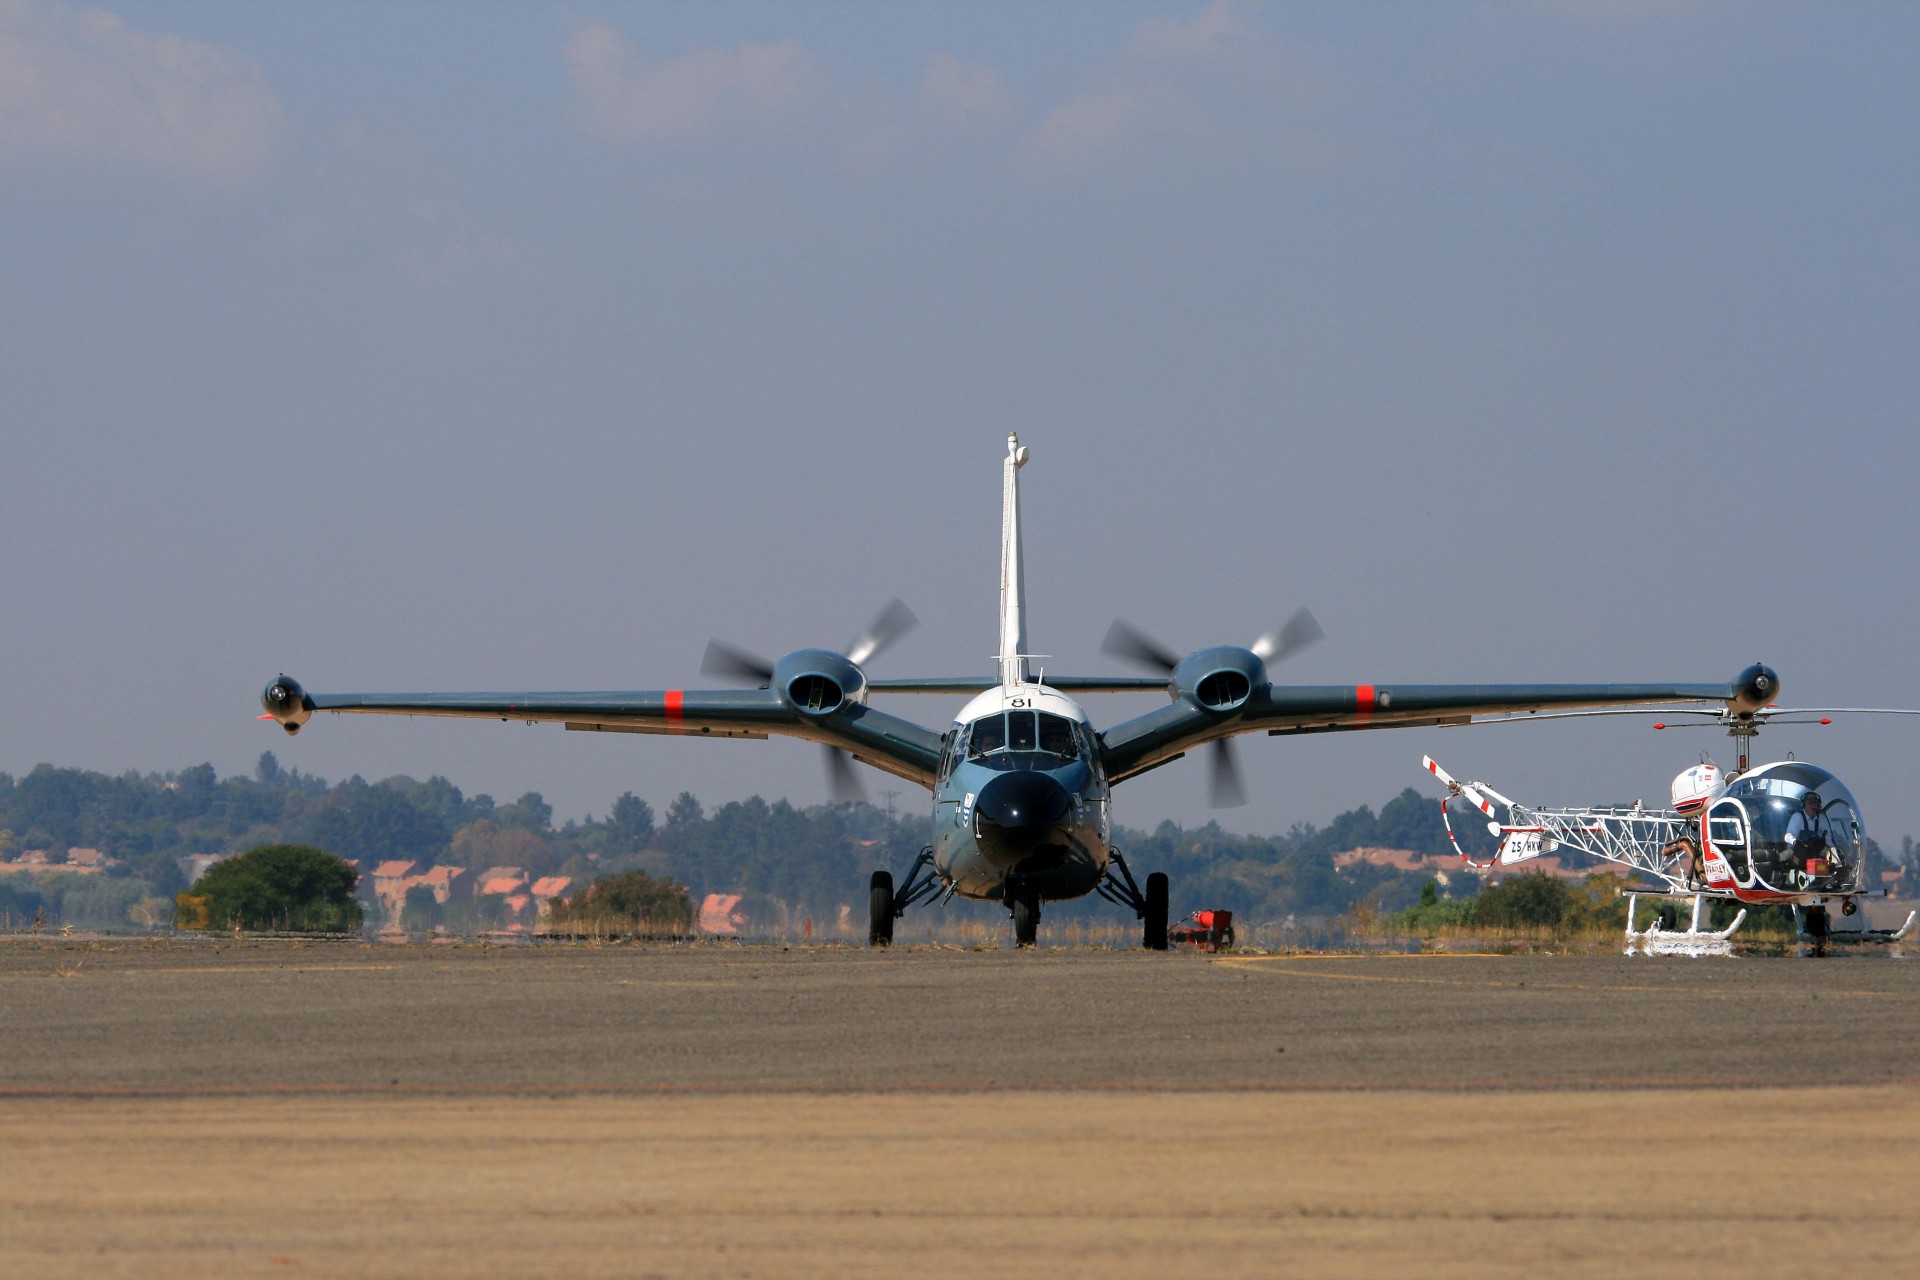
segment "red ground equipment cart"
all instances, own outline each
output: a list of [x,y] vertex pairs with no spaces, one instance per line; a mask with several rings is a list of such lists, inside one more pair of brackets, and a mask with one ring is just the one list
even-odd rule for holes
[[1215,952],[1233,947],[1235,938],[1232,911],[1217,909],[1202,909],[1194,912],[1184,920],[1169,927],[1168,940],[1170,946],[1185,947]]

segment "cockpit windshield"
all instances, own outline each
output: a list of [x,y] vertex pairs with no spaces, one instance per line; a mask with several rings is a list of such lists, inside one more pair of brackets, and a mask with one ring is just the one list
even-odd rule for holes
[[965,754],[968,760],[1005,768],[1051,767],[1059,760],[1077,758],[1079,747],[1074,722],[1064,717],[1046,712],[1022,709],[1013,709],[976,720],[967,729]]

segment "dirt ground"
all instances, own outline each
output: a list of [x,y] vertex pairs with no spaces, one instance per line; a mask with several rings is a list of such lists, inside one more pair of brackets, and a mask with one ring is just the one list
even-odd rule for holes
[[1920,969],[1881,953],[1825,962],[1524,957],[1203,957],[1084,951],[1012,953],[560,948],[516,952],[273,944],[78,947],[4,945],[0,959],[0,1276],[673,1276],[898,1275],[1600,1275],[1655,1268],[1750,1276],[1907,1267],[1920,1240]]
[[1650,1268],[1728,1275],[1803,1275],[1838,1248],[1850,1272],[1900,1274],[1920,1239],[1920,1088],[1878,1087],[1835,1092],[1751,1091],[1720,1101],[1669,1090],[1595,1093],[1029,1093],[458,1099],[104,1099],[0,1103],[0,1255],[9,1276],[840,1276],[955,1275],[1147,1276],[1614,1275]]

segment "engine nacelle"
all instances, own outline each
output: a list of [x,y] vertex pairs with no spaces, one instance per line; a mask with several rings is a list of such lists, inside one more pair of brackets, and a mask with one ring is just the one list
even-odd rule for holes
[[1751,715],[1779,699],[1780,683],[1777,673],[1765,665],[1756,663],[1743,670],[1734,680],[1734,695],[1728,700],[1728,711],[1736,715]]
[[299,683],[282,673],[262,691],[261,703],[268,716],[277,721],[288,734],[297,734],[300,728],[311,718],[312,706]]
[[1199,650],[1186,656],[1172,673],[1171,686],[1175,696],[1213,713],[1228,714],[1244,706],[1255,690],[1264,686],[1268,679],[1264,661],[1249,649],[1231,646],[1221,646]]
[[809,649],[787,654],[776,663],[771,685],[791,707],[807,716],[822,717],[833,714],[848,705],[865,703],[868,691],[866,679],[861,669],[843,654],[827,650]]

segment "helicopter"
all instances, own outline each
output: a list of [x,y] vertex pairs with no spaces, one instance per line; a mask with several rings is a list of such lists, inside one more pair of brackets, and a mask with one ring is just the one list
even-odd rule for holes
[[[1834,714],[1920,714],[1912,710],[1885,708],[1786,708],[1770,705],[1743,714],[1670,707],[1657,713],[1670,718],[1703,716],[1725,728],[1737,745],[1737,766],[1725,772],[1707,756],[1673,777],[1669,807],[1536,807],[1514,801],[1483,782],[1457,780],[1428,755],[1421,763],[1447,790],[1441,810],[1452,847],[1477,872],[1518,865],[1566,850],[1624,868],[1640,879],[1622,891],[1627,895],[1626,954],[1728,955],[1751,906],[1789,906],[1799,937],[1823,956],[1832,940],[1898,942],[1913,935],[1920,912],[1911,912],[1897,929],[1871,929],[1860,907],[1867,896],[1867,839],[1858,803],[1840,778],[1818,765],[1793,759],[1751,764],[1751,742],[1766,724],[1831,724]],[[1490,855],[1477,859],[1452,822],[1456,798],[1486,817],[1486,832],[1497,841]],[[1702,927],[1706,904],[1715,901],[1741,904],[1733,919],[1719,930]],[[1637,902],[1644,897],[1664,902],[1644,931],[1635,929]],[[1677,904],[1692,901],[1688,927],[1679,930]],[[1696,727],[1660,721],[1653,728]]]
[[[1285,685],[1271,681],[1268,668],[1322,638],[1322,629],[1307,609],[1245,647],[1220,644],[1179,655],[1120,620],[1108,631],[1102,651],[1149,669],[1150,676],[1035,674],[1027,633],[1019,479],[1030,452],[1010,433],[1002,463],[999,650],[995,671],[924,678],[870,678],[865,668],[914,624],[912,610],[895,600],[844,650],[801,648],[771,662],[716,639],[707,648],[701,671],[743,687],[625,692],[312,693],[283,673],[264,687],[261,716],[295,735],[317,712],[559,722],[566,730],[720,739],[798,738],[822,745],[836,799],[857,798],[856,761],[929,789],[932,799],[931,836],[900,883],[886,870],[874,870],[869,883],[868,942],[890,945],[896,921],[911,907],[962,898],[998,903],[1010,913],[1018,945],[1036,945],[1043,904],[1098,894],[1141,920],[1143,947],[1168,948],[1169,882],[1161,871],[1137,879],[1112,840],[1111,787],[1206,747],[1213,803],[1228,806],[1245,800],[1231,738],[1251,732],[1279,736],[1455,724],[1523,712],[1681,703],[1721,704],[1729,714],[1749,714],[1776,696],[1780,680],[1770,668],[1754,663],[1729,682],[1655,684]],[[965,695],[970,698],[944,729],[927,727],[872,705],[878,694]],[[1169,704],[1099,731],[1078,700],[1078,694],[1164,692]]]

